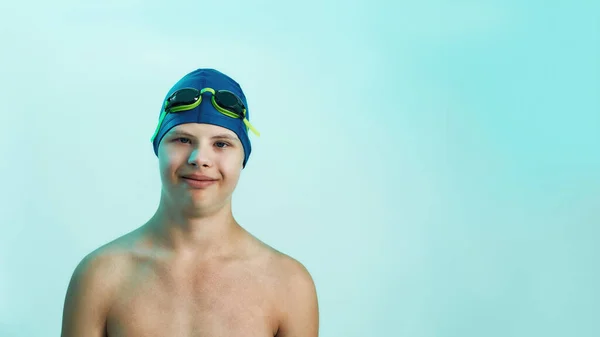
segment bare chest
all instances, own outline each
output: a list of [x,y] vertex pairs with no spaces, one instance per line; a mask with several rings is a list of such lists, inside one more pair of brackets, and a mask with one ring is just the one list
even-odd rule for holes
[[193,269],[186,268],[174,269],[154,264],[147,264],[138,268],[121,288],[110,310],[107,320],[107,332],[110,337],[232,337],[236,336],[259,337],[275,336],[277,328],[277,318],[275,312],[273,282],[259,270],[252,268],[243,268],[232,266],[216,266]]

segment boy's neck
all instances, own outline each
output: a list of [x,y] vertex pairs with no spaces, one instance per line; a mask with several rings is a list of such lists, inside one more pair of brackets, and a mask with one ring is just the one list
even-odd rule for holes
[[208,214],[190,216],[179,210],[175,210],[161,205],[151,219],[145,225],[158,245],[176,254],[189,255],[215,256],[226,254],[235,248],[236,244],[240,239],[244,231],[234,218],[231,211],[231,207],[226,206]]

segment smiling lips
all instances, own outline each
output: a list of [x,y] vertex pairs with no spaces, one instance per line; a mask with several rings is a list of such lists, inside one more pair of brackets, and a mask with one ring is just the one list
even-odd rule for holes
[[195,188],[204,188],[209,186],[213,184],[218,180],[204,175],[197,175],[193,174],[195,175],[190,175],[182,176],[182,178],[190,187]]

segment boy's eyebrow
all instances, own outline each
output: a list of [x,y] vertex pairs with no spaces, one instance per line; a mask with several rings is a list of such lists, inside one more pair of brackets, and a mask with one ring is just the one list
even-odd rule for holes
[[237,137],[231,136],[233,135],[225,134],[219,134],[212,137],[210,138],[215,139],[224,139],[237,140]]
[[169,133],[170,136],[184,136],[192,138],[196,138],[195,136],[189,133],[182,131],[174,131]]

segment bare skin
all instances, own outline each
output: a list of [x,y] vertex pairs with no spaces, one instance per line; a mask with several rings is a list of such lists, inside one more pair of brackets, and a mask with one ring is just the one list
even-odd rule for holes
[[[237,336],[318,337],[318,308],[314,284],[309,273],[298,261],[268,246],[243,229],[232,217],[230,197],[239,176],[239,152],[235,152],[235,142],[227,151],[211,149],[212,140],[209,136],[227,129],[197,124],[178,127],[196,136],[195,146],[167,145],[161,151],[161,177],[163,181],[163,192],[158,210],[148,222],[135,230],[99,248],[84,258],[75,270],[67,292],[63,317],[62,337],[113,337],[205,337]],[[194,162],[212,177],[218,177],[218,182],[209,187],[186,189],[179,174],[188,170],[188,162]]]

